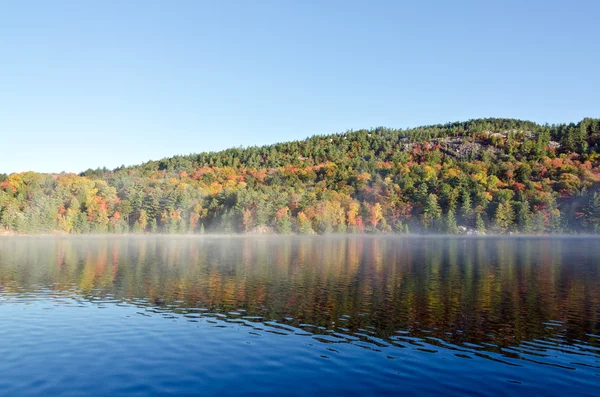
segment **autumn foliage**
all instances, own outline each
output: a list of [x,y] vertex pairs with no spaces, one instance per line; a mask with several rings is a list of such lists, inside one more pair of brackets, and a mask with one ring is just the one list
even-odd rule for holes
[[600,160],[599,147],[600,119],[589,119],[566,125],[540,125],[526,121],[502,119],[485,119],[405,130],[384,129],[362,130],[261,147],[239,148],[187,156],[179,156],[130,167],[90,170],[80,174],[41,174],[30,172],[0,176],[0,228],[21,233],[198,233],[209,232],[230,233],[261,232],[310,234],[315,233],[454,233],[476,230],[480,232],[542,234],[555,233],[594,233],[600,230]]

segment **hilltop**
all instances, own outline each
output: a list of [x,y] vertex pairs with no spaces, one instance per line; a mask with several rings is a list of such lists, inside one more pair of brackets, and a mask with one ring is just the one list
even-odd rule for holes
[[42,233],[56,231],[71,233],[141,232],[184,233],[224,232],[229,233],[457,233],[469,230],[477,232],[542,234],[561,233],[593,233],[600,230],[600,119],[587,118],[575,124],[541,125],[532,122],[512,119],[482,119],[409,129],[378,128],[311,137],[305,140],[172,157],[135,166],[90,170],[78,174],[42,174],[31,172],[0,176],[0,229],[23,233]]

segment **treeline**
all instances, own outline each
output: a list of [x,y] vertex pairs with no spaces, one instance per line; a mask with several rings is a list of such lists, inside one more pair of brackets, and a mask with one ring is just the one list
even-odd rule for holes
[[137,166],[90,170],[79,174],[42,174],[30,172],[0,176],[0,229],[22,233],[64,232],[69,233],[300,233],[458,233],[466,230],[491,233],[553,234],[558,233],[595,233],[600,231],[600,119],[585,119],[577,124],[543,125],[512,119],[482,119],[405,130],[381,128],[314,137],[304,140],[259,147],[237,148],[153,161]]

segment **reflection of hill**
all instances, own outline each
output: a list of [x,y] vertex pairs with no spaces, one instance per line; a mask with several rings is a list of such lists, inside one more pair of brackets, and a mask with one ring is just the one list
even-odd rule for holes
[[460,346],[476,344],[485,351],[550,339],[566,344],[578,342],[598,346],[599,340],[591,336],[600,334],[600,263],[595,260],[600,252],[597,240],[523,239],[444,239],[315,237],[311,238],[160,238],[110,238],[0,238],[0,291],[19,293],[46,288],[67,295],[73,291],[89,300],[127,301],[160,312],[179,312],[189,318],[226,315],[222,320],[287,332],[321,333],[324,341],[345,342],[360,339],[374,343],[416,344],[421,343]]

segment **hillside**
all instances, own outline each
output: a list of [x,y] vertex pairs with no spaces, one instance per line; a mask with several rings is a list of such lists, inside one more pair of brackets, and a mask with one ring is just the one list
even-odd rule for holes
[[539,125],[531,122],[511,119],[482,119],[404,130],[382,128],[311,137],[305,140],[168,158],[135,166],[92,170],[79,174],[42,174],[30,172],[0,176],[0,229],[22,233],[121,233],[125,232],[190,233],[220,232],[233,233],[446,233],[453,234],[470,230],[491,233],[514,232],[532,234],[570,233],[594,233],[600,230],[600,119],[588,119],[566,125]]

